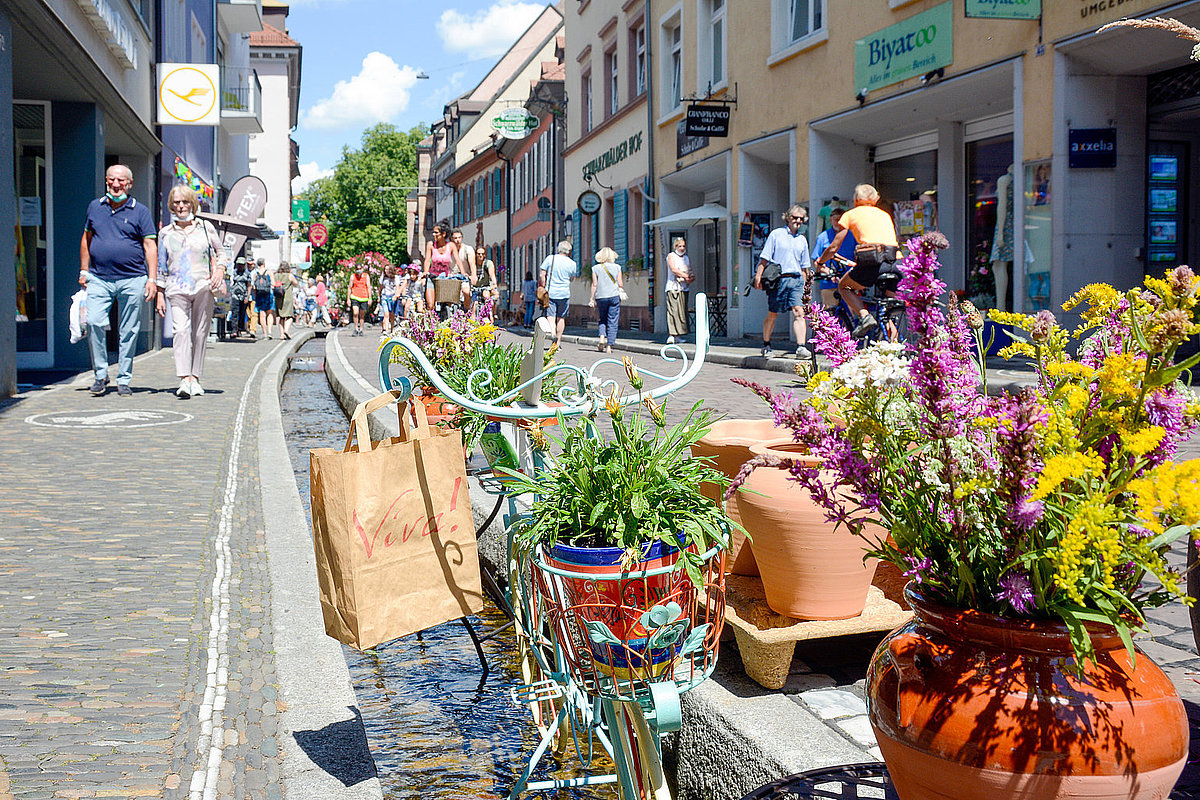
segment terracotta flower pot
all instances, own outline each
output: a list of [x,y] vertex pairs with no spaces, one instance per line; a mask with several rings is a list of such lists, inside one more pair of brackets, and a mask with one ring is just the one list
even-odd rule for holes
[[[693,456],[711,457],[715,468],[730,479],[734,478],[744,463],[753,457],[750,451],[750,446],[782,438],[786,432],[776,426],[772,419],[730,419],[716,422],[711,427],[708,434],[692,445],[691,452]],[[759,570],[755,560],[752,544],[748,546],[745,535],[738,531],[733,531],[727,561],[730,565],[730,572],[740,575],[759,575]],[[718,501],[723,500],[717,484],[704,482],[700,488],[704,495]],[[736,502],[730,502],[726,509],[731,519],[744,525]],[[751,537],[755,537],[755,532],[750,530]]]
[[925,598],[910,585],[907,595],[916,617],[886,637],[874,654],[867,676],[869,716],[897,793],[902,800],[966,800],[1087,798],[1091,800],[1167,798],[1188,757],[1188,722],[1182,702],[1169,678],[1140,650],[1134,666],[1114,631],[1096,626],[1091,632],[1098,659],[1084,666],[1082,679],[1070,671],[1076,664],[1065,625],[1052,621],[1010,619],[976,611],[944,607]]
[[[787,469],[761,468],[754,471],[737,494],[736,498],[743,523],[751,534],[768,606],[779,614],[804,619],[847,619],[862,613],[877,562],[869,559],[864,565],[864,541],[843,527],[838,529],[825,519],[825,511],[811,497],[808,491],[792,480]],[[750,447],[753,455],[766,455],[819,467],[819,460],[807,455],[803,447],[788,438]]]
[[414,393],[424,405],[429,424],[453,424],[459,410],[457,405],[451,403],[432,386],[422,386]]

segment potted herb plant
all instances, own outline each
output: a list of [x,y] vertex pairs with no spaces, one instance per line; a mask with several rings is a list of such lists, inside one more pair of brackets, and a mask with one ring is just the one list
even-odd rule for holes
[[[666,663],[684,645],[678,640],[652,639],[653,632],[682,622],[688,599],[707,586],[706,578],[723,575],[728,519],[720,503],[701,491],[705,481],[724,487],[729,481],[704,458],[691,458],[689,447],[706,434],[714,416],[697,402],[678,424],[668,425],[662,406],[647,396],[637,406],[622,407],[615,388],[608,398],[596,398],[597,412],[574,421],[558,416],[559,434],[536,434],[534,445],[554,452],[547,467],[535,477],[514,473],[511,490],[533,495],[529,516],[515,532],[514,541],[527,554],[539,548],[544,562],[570,576],[565,582],[568,599],[591,630],[593,622],[602,621],[607,628],[600,637],[593,635],[593,657],[608,667],[648,668],[651,663]],[[643,381],[627,357],[625,367],[635,393],[641,391]],[[720,628],[706,632],[714,644]]]
[[[905,800],[938,797],[1166,797],[1189,754],[1187,716],[1171,682],[1131,639],[1144,624],[1143,611],[1184,595],[1183,577],[1166,559],[1172,543],[1191,546],[1200,524],[1200,462],[1171,460],[1200,420],[1200,405],[1178,376],[1200,361],[1200,355],[1175,363],[1178,346],[1194,334],[1200,279],[1183,266],[1125,293],[1095,283],[1065,302],[1064,310],[1080,309],[1082,322],[1070,335],[1047,310],[1034,317],[993,311],[992,320],[1010,327],[1016,340],[1004,354],[1029,356],[1037,365],[1037,385],[1014,395],[988,396],[981,350],[982,316],[969,304],[942,306],[936,250],[948,244],[940,233],[913,240],[899,287],[917,343],[886,369],[868,370],[837,322],[814,306],[817,345],[833,366],[811,378],[811,399],[799,400],[758,387],[797,442],[822,461],[821,469],[793,466],[790,476],[823,504],[830,519],[867,539],[869,554],[899,566],[911,580],[907,593],[916,618],[884,638],[868,671],[868,713],[898,793]],[[1076,355],[1067,350],[1072,337],[1080,342]]]

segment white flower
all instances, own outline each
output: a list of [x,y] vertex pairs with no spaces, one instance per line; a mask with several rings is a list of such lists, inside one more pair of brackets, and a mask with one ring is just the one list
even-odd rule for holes
[[853,392],[870,388],[882,392],[902,384],[907,379],[909,361],[903,357],[904,345],[896,343],[881,343],[860,352],[851,359],[838,367],[832,372],[830,380],[823,383],[818,388],[818,395],[825,396],[837,389],[842,387]]

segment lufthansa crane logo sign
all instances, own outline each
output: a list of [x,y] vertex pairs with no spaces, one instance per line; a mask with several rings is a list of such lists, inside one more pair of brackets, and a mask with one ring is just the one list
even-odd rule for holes
[[214,126],[220,124],[220,113],[218,101],[219,67],[214,64],[158,64],[158,124],[170,124]]

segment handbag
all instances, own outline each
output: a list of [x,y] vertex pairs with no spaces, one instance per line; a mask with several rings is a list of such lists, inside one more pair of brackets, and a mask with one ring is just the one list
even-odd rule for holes
[[782,269],[780,264],[768,261],[764,268],[760,279],[760,283],[764,291],[771,292],[775,291],[778,287],[782,277]]
[[312,528],[321,607],[327,635],[360,650],[480,611],[483,604],[477,545],[463,457],[461,434],[457,429],[430,427],[422,404],[411,399],[397,407],[400,419],[399,436],[375,443],[369,436],[368,414],[396,403],[399,390],[379,395],[355,408],[344,447],[310,450]]
[[[618,295],[621,302],[624,302],[628,300],[628,295],[624,288],[618,285]],[[615,284],[616,280],[606,265],[601,265],[601,267],[612,282]]]

